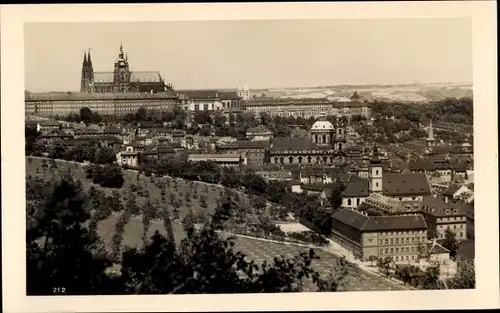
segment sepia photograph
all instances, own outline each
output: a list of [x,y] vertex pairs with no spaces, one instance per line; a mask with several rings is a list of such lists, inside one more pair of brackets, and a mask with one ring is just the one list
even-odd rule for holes
[[[22,26],[24,76],[19,106],[25,124],[14,131],[24,135],[24,160],[17,160],[23,191],[23,241],[24,295],[28,297],[51,296],[201,295],[318,293],[347,295],[356,292],[383,292],[388,298],[428,290],[439,292],[476,289],[476,237],[488,241],[488,237],[477,234],[475,211],[498,197],[480,191],[476,166],[481,163],[477,132],[478,88],[474,59],[473,17],[403,17],[389,18],[302,18],[80,21],[25,21]],[[495,103],[480,102],[482,109]],[[498,206],[491,212],[498,218]]]

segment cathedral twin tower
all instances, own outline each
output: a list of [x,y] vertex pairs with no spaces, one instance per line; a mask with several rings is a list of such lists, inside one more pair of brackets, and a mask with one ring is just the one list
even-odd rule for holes
[[81,92],[92,93],[106,93],[129,92],[141,92],[156,93],[168,91],[173,91],[172,85],[166,84],[158,71],[130,71],[129,66],[128,57],[124,54],[122,45],[120,45],[120,50],[117,58],[114,64],[114,70],[111,72],[94,72],[90,49],[84,54],[81,77]]

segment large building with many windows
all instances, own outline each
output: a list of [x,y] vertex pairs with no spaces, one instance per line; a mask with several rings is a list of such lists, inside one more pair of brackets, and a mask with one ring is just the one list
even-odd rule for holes
[[419,260],[419,255],[424,246],[427,242],[427,226],[423,216],[418,214],[412,215],[386,216],[369,216],[356,210],[348,209],[341,209],[333,214],[332,228],[333,232],[332,239],[343,247],[347,249],[354,254],[357,258],[367,261],[373,258],[377,259],[387,257],[392,257],[395,262],[402,263],[415,262]]
[[312,117],[317,118],[323,114],[332,115],[354,116],[358,115],[367,118],[367,119],[371,117],[371,107],[369,103],[365,102],[345,102],[331,101],[327,99],[252,99],[245,101],[245,108],[247,112],[253,112],[257,118],[261,113],[265,113],[274,117],[274,116],[289,117],[287,116],[308,118]]
[[118,116],[130,113],[135,114],[139,108],[144,108],[148,110],[161,111],[171,110],[176,105],[180,103],[177,95],[172,92],[163,92],[154,94],[146,93],[133,93],[129,92],[123,93],[91,93],[69,92],[47,93],[31,93],[27,92],[25,95],[25,114],[50,117],[57,116],[65,116],[72,113],[79,113],[80,109],[86,107],[100,115]]

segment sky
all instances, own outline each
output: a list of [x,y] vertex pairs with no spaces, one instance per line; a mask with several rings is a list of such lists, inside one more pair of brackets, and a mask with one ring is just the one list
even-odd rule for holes
[[25,24],[25,77],[26,89],[32,92],[57,91],[78,91],[80,87],[81,66],[85,49],[91,48],[94,71],[112,71],[122,42],[132,71],[149,70],[159,71],[164,79],[178,89],[236,88],[238,81],[247,81],[250,89],[264,88],[309,87],[330,85],[383,84],[408,84],[418,82],[449,82],[472,83],[472,28],[471,19],[369,19],[222,21],[71,23],[39,23]]

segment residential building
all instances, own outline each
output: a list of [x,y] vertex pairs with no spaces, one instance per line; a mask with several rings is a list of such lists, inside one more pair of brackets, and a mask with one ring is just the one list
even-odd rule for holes
[[333,214],[333,232],[332,239],[344,248],[350,251],[358,258],[366,262],[373,257],[377,258],[392,257],[396,263],[403,262],[416,262],[419,260],[421,247],[427,242],[427,225],[422,215],[380,216],[372,217],[355,210],[349,209],[341,209]]
[[454,232],[458,241],[464,241],[467,237],[467,207],[471,205],[458,201],[454,202],[447,199],[449,198],[433,195],[431,196],[427,196],[423,198],[422,207],[422,213],[428,226],[428,235],[430,239],[436,238],[441,239],[445,239],[445,231],[448,229]]
[[117,153],[116,157],[119,165],[128,167],[135,168],[138,166],[139,157],[139,153],[138,152],[130,151],[122,151],[118,153]]
[[215,90],[191,90],[189,91],[182,91],[181,94],[182,106],[184,110],[192,113],[202,111],[217,112],[215,111],[226,112],[230,112],[233,110],[242,110],[242,99],[234,92],[223,92]]
[[247,165],[256,168],[262,167],[266,163],[267,153],[270,145],[268,141],[260,141],[240,140],[230,142],[223,142],[215,145],[216,151],[224,154],[229,153],[245,153],[247,160]]

